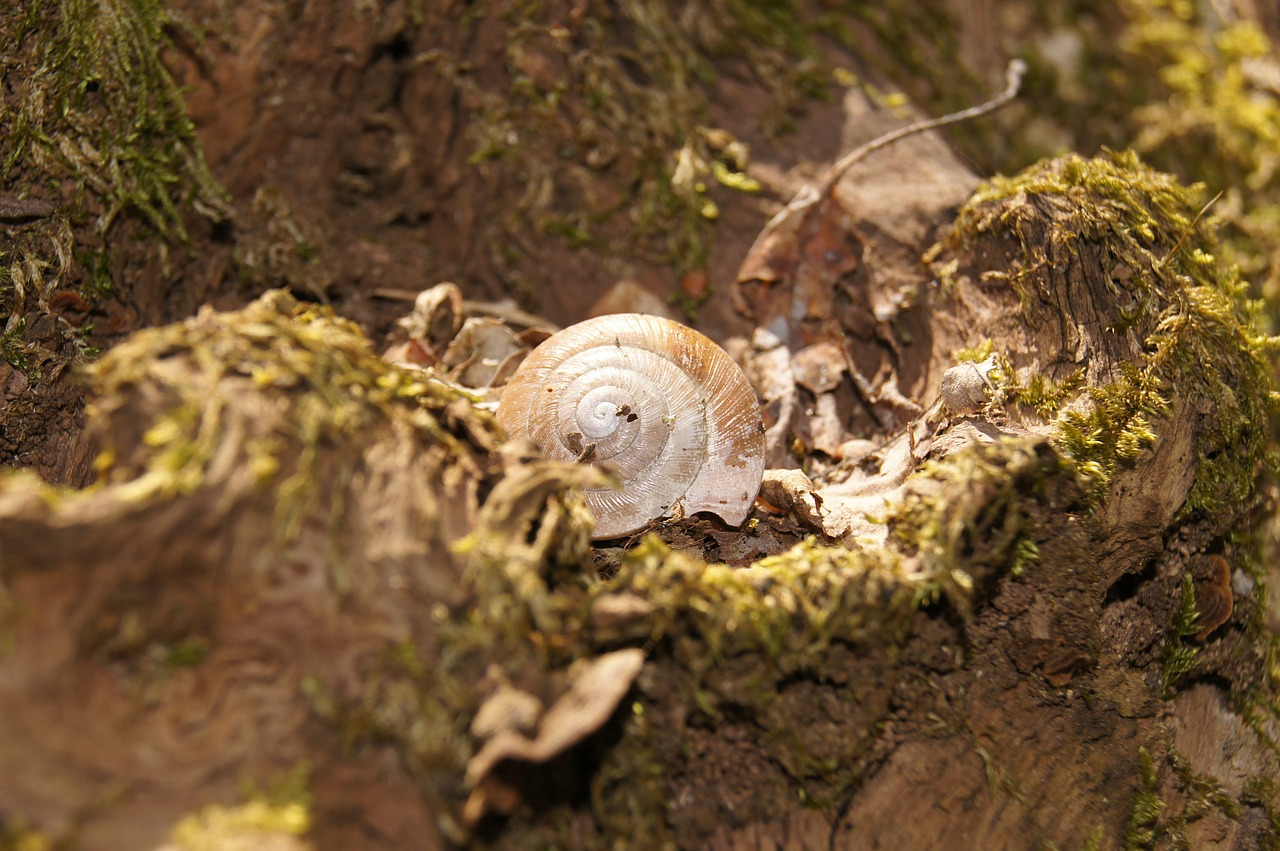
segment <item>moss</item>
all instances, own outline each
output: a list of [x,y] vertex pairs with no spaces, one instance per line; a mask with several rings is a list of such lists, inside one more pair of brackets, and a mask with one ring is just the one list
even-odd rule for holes
[[665,770],[659,761],[653,747],[655,733],[652,720],[642,701],[635,701],[628,706],[620,742],[608,752],[590,784],[590,796],[592,812],[605,835],[616,838],[615,847],[631,847],[641,849],[662,849],[675,847],[666,822],[668,802]]
[[[276,455],[299,459],[278,484],[277,525],[284,540],[295,538],[305,513],[324,496],[313,486],[320,443],[357,434],[373,422],[393,417],[406,420],[432,440],[458,449],[459,440],[440,424],[441,411],[447,404],[464,398],[456,391],[390,365],[374,353],[359,328],[325,308],[303,304],[281,291],[272,291],[239,312],[206,312],[188,322],[139,332],[110,351],[88,370],[94,394],[98,399],[126,399],[133,385],[153,380],[174,398],[157,420],[142,429],[142,453],[124,459],[113,434],[101,434],[102,449],[95,465],[102,481],[119,483],[126,498],[140,500],[191,492],[202,484],[207,468],[224,436],[220,430],[228,406],[220,380],[240,376],[263,388],[278,388],[292,408],[293,433],[276,435],[277,446],[261,438],[246,446],[260,480],[281,470]],[[174,381],[165,364],[166,356],[186,351],[197,373],[190,380]],[[496,445],[496,428],[487,414],[475,413],[489,433],[476,433],[486,446]],[[294,444],[297,451],[285,451],[285,444]]]
[[1135,794],[1124,836],[1124,848],[1128,851],[1154,848],[1156,841],[1162,834],[1159,828],[1159,821],[1167,806],[1158,793],[1159,781],[1158,771],[1154,760],[1146,747],[1139,747],[1139,771],[1140,785]]
[[1134,146],[1157,157],[1165,165],[1229,193],[1220,213],[1227,228],[1224,247],[1229,261],[1240,265],[1248,276],[1254,276],[1271,299],[1280,298],[1280,197],[1274,177],[1280,162],[1275,153],[1280,146],[1280,95],[1256,75],[1257,64],[1275,56],[1276,47],[1255,22],[1245,19],[1217,19],[1216,13],[1186,0],[1129,0],[1124,6],[1130,23],[1119,42],[1132,63],[1140,65],[1156,84],[1146,100],[1133,110]]
[[1195,588],[1192,576],[1188,573],[1183,576],[1178,606],[1164,644],[1161,660],[1161,696],[1168,698],[1174,685],[1184,675],[1194,669],[1199,655],[1199,648],[1186,640],[1197,632],[1199,615],[1196,605]]
[[[1132,463],[1158,436],[1158,421],[1170,410],[1174,389],[1186,404],[1202,406],[1212,412],[1197,436],[1196,450],[1201,462],[1181,516],[1198,512],[1213,516],[1240,511],[1252,498],[1260,471],[1270,459],[1269,426],[1276,412],[1275,380],[1267,360],[1273,341],[1256,331],[1257,303],[1249,301],[1237,273],[1217,259],[1214,230],[1201,219],[1203,187],[1184,187],[1170,176],[1150,170],[1133,153],[1110,153],[1088,161],[1075,155],[1038,164],[1014,177],[989,180],[962,210],[948,242],[962,246],[997,228],[1020,240],[1024,266],[1008,280],[1025,305],[1046,261],[1045,249],[1057,256],[1076,256],[1078,240],[1098,248],[1104,274],[1125,282],[1116,334],[1131,329],[1142,334],[1141,354],[1102,384],[1084,389],[1084,398],[1057,420],[1056,443],[1093,483],[1095,496],[1102,500],[1117,470]],[[1019,391],[1027,403],[1047,414],[1061,408],[1081,382],[1071,378],[1063,384],[1029,383]],[[1031,241],[1021,222],[1025,204],[1038,200],[1052,204],[1047,247]]]
[[296,837],[305,835],[311,827],[309,783],[309,771],[305,765],[301,765],[279,778],[265,792],[251,787],[246,792],[246,802],[238,806],[208,805],[180,820],[171,833],[173,845],[182,851],[216,851],[230,847],[253,847],[269,844],[273,837]]
[[[1168,748],[1163,762],[1159,765],[1146,747],[1139,747],[1139,787],[1136,791],[1125,836],[1125,849],[1148,849],[1157,848],[1188,849],[1192,847],[1188,835],[1188,826],[1214,809],[1230,820],[1239,822],[1242,814],[1241,802],[1229,794],[1218,779],[1194,771],[1189,761],[1173,747]],[[1174,808],[1160,796],[1161,772],[1165,767],[1171,769],[1179,787],[1178,805]],[[1247,784],[1242,799],[1249,802],[1250,795]]]
[[684,670],[704,674],[728,657],[744,654],[761,658],[778,677],[809,668],[821,658],[834,641],[851,642],[901,630],[914,606],[917,586],[904,578],[893,554],[883,551],[862,551],[819,546],[811,541],[745,568],[711,564],[670,550],[656,538],[648,538],[625,555],[619,573],[596,591],[599,595],[626,592],[640,595],[654,605],[649,642],[665,644]]
[[0,851],[53,851],[55,844],[48,836],[40,832],[29,828],[24,820],[7,815],[5,821],[0,824]]
[[185,236],[184,216],[193,206],[216,218],[225,207],[224,196],[205,165],[179,89],[159,57],[170,41],[165,29],[175,24],[172,15],[157,0],[121,0],[107,4],[80,0],[34,0],[30,3],[10,4],[0,15],[0,31],[18,61],[7,66],[26,75],[11,82],[16,108],[5,111],[6,132],[0,135],[0,180],[7,185],[21,172],[29,180],[70,177],[83,193],[93,194],[102,205],[97,228],[106,232],[122,211],[139,212],[159,233]]
[[[423,666],[406,648],[391,648],[378,669],[368,673],[366,694],[354,705],[343,705],[312,687],[312,704],[354,744],[369,738],[393,741],[441,802],[441,812],[456,812],[467,792],[459,781],[474,750],[468,727],[484,697],[475,672],[501,670],[514,681],[552,681],[575,660],[621,644],[643,643],[661,683],[639,683],[635,697],[618,711],[609,748],[592,753],[590,792],[594,819],[609,840],[651,848],[667,842],[667,755],[658,755],[650,718],[670,712],[716,716],[728,710],[739,722],[770,730],[759,744],[805,799],[826,807],[857,781],[867,740],[815,741],[780,706],[778,685],[821,670],[838,648],[893,645],[909,630],[919,608],[944,598],[963,610],[974,576],[1028,557],[1023,498],[1038,501],[1040,485],[1058,466],[1055,456],[1042,445],[1013,443],[972,450],[920,476],[963,486],[963,500],[921,498],[901,507],[888,521],[921,546],[905,554],[896,547],[834,548],[810,541],[744,568],[706,562],[672,550],[652,535],[626,551],[602,579],[590,559],[590,518],[574,489],[595,482],[591,468],[539,462],[511,466],[487,499],[475,532],[455,548],[466,557],[466,605],[434,612],[441,647],[437,663]],[[517,812],[509,828],[557,845],[569,840],[545,813],[533,823]],[[647,615],[612,627],[594,617],[614,600],[639,598]],[[470,834],[460,822],[446,815],[445,830],[459,842]]]
[[1038,556],[1038,547],[1030,537],[1036,529],[1023,501],[1041,498],[1048,478],[1063,476],[1070,483],[1071,472],[1062,468],[1059,456],[1045,445],[1034,441],[1009,440],[994,444],[973,446],[926,465],[916,475],[918,481],[929,482],[929,487],[913,491],[886,517],[892,535],[905,549],[916,554],[924,567],[923,580],[917,588],[917,604],[928,604],[944,596],[961,612],[968,612],[968,597],[976,580],[1012,567],[1024,568]]
[[1265,821],[1258,835],[1258,847],[1267,851],[1275,851],[1280,848],[1280,798],[1274,778],[1264,775],[1255,775],[1246,779],[1242,792],[1241,799],[1246,805],[1262,809]]

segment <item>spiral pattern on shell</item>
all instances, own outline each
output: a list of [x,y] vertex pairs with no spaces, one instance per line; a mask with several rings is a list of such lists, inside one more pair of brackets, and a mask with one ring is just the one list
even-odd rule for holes
[[496,416],[510,438],[529,437],[547,457],[567,461],[581,460],[606,465],[622,480],[622,489],[587,490],[586,499],[596,519],[595,539],[606,539],[636,531],[655,518],[677,513],[713,512],[734,526],[746,519],[760,486],[764,464],[763,424],[755,394],[738,365],[710,339],[686,326],[658,317],[636,314],[616,314],[592,319],[558,332],[536,348],[514,373],[503,393]]

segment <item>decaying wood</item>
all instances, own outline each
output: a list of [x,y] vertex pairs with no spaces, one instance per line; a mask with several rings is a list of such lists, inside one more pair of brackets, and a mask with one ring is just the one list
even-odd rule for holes
[[[95,367],[93,420],[101,485],[58,495],[28,476],[7,480],[0,491],[6,655],[0,662],[0,803],[45,831],[86,848],[157,846],[182,815],[306,762],[318,846],[432,848],[482,837],[500,847],[557,841],[592,847],[620,830],[638,844],[739,848],[765,842],[795,847],[1025,847],[1028,842],[1119,848],[1131,832],[1160,825],[1134,813],[1144,794],[1196,815],[1177,827],[1199,847],[1243,847],[1268,828],[1263,807],[1197,811],[1195,777],[1208,777],[1241,802],[1252,778],[1276,771],[1275,756],[1256,742],[1275,722],[1241,714],[1217,679],[1266,689],[1266,673],[1250,653],[1257,600],[1233,583],[1222,538],[1248,507],[1174,523],[1195,477],[1209,396],[1176,394],[1151,443],[1117,474],[1098,512],[1052,440],[1053,420],[996,399],[953,412],[936,402],[955,350],[999,338],[1008,370],[1084,371],[1075,403],[1138,360],[1157,313],[1117,331],[1108,243],[1084,238],[1057,258],[1058,199],[1018,194],[989,204],[971,240],[947,242],[948,287],[931,288],[931,269],[914,262],[942,233],[973,182],[925,137],[892,152],[889,166],[848,175],[833,233],[862,247],[826,279],[835,296],[821,339],[798,335],[746,354],[748,361],[784,354],[794,392],[822,395],[843,387],[867,412],[813,479],[777,473],[752,529],[737,533],[691,518],[684,553],[712,536],[768,558],[738,572],[646,543],[590,581],[584,508],[565,492],[590,474],[540,462],[513,446],[501,455],[489,417],[426,373],[400,370],[373,356],[354,328],[276,293],[236,314],[206,312],[179,326],[140,333]],[[735,605],[798,606],[788,624],[814,633],[774,633],[775,651],[732,636],[713,609],[731,587]],[[1206,618],[1186,634],[1200,652],[1197,682],[1173,691],[1163,673],[1184,574]],[[805,590],[786,559],[841,559],[850,561]],[[906,206],[900,173],[928,161],[938,176]],[[831,550],[785,550],[785,529],[822,532]],[[1022,295],[1005,282],[1029,252],[1047,261],[1026,269]],[[796,289],[761,301],[792,317]]]

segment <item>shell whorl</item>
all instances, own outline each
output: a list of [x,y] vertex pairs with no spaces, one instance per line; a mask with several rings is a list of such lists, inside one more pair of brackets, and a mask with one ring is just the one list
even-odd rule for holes
[[596,519],[595,539],[607,539],[637,530],[653,519],[682,510],[686,514],[709,510],[735,526],[744,521],[760,487],[764,463],[763,425],[755,394],[743,373],[724,350],[695,330],[659,317],[637,314],[618,314],[591,319],[558,332],[536,348],[515,372],[504,391],[496,416],[510,438],[529,437],[547,457],[568,461],[583,460],[609,465],[622,481],[622,489],[588,489],[585,497]]

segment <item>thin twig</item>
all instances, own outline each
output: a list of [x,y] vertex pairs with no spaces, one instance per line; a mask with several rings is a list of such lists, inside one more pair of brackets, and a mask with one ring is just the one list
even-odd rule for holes
[[1220,191],[1202,207],[1188,227],[1184,231],[1176,243],[1159,262],[1156,266],[1156,270],[1162,269],[1165,265],[1177,252],[1203,216],[1214,203],[1222,197],[1224,191]]
[[906,137],[988,114],[1004,106],[1015,98],[1019,90],[1022,78],[1028,68],[1022,59],[1013,59],[1006,69],[1006,88],[999,94],[985,103],[943,116],[919,121],[883,135],[857,148],[833,164],[826,173],[820,188],[820,197],[830,195],[847,170],[872,153],[888,146]]

